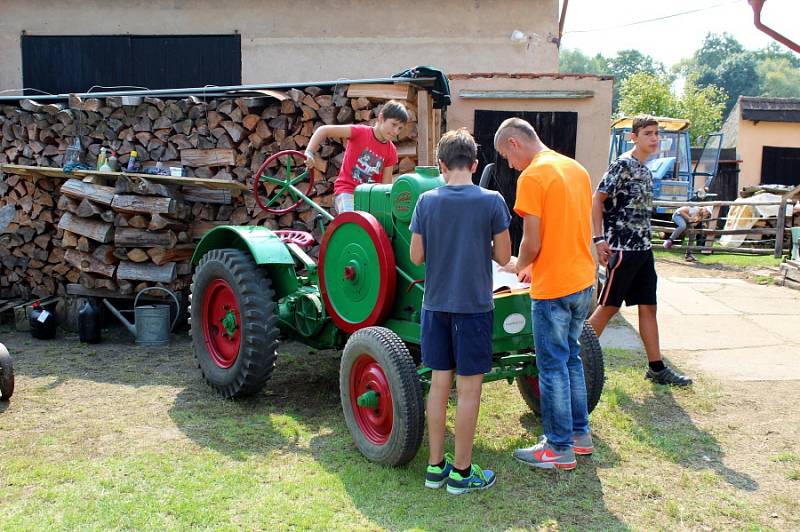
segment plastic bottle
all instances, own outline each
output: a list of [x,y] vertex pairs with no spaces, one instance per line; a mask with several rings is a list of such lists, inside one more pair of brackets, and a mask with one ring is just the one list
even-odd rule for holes
[[72,144],[66,149],[63,161],[63,168],[74,167],[74,166],[81,163],[81,152],[82,150],[80,141],[78,137],[75,137]]
[[96,306],[87,298],[78,313],[78,322],[79,338],[82,343],[97,343],[101,341],[100,313],[100,309]]
[[132,150],[130,154],[126,170],[128,172],[138,172],[138,154],[136,150]]
[[53,313],[41,307],[41,302],[38,300],[33,303],[29,319],[31,334],[34,338],[41,339],[51,339],[55,337],[56,333],[56,318]]
[[99,171],[103,171],[103,167],[107,162],[107,151],[105,147],[102,147],[98,156],[97,161],[96,169]]
[[111,155],[108,159],[108,164],[110,167],[112,171],[119,171],[119,163],[117,157],[116,151],[112,151]]

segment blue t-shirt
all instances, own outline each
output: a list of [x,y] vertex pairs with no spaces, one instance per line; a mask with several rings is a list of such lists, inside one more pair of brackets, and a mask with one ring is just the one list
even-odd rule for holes
[[425,259],[425,278],[423,306],[426,310],[457,313],[481,313],[493,310],[492,277],[492,237],[508,228],[511,217],[503,197],[497,192],[484,189],[475,185],[458,186],[445,186],[423,193],[418,200],[410,226],[411,231],[422,236]]

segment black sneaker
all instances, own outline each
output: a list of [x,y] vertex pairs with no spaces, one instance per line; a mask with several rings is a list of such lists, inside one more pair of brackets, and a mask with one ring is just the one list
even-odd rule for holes
[[684,375],[680,375],[670,368],[666,366],[663,370],[656,372],[651,369],[647,370],[645,377],[657,384],[680,386],[687,386],[693,383],[692,379]]

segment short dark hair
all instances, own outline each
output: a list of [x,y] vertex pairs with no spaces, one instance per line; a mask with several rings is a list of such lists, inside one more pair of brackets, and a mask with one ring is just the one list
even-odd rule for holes
[[449,170],[461,170],[465,169],[469,170],[477,157],[477,145],[473,137],[466,128],[461,128],[457,130],[450,130],[443,135],[437,145],[437,159],[445,164]]
[[632,134],[638,134],[639,130],[645,127],[652,126],[659,126],[658,122],[656,118],[650,115],[646,114],[640,114],[633,117],[632,124]]
[[409,114],[404,104],[396,100],[388,100],[382,107],[379,114],[383,117],[384,120],[389,119],[394,119],[406,124],[409,120]]

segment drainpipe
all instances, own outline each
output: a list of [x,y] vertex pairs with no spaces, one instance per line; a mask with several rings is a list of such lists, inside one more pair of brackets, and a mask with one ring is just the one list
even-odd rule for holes
[[563,30],[567,11],[569,0],[563,0],[563,3],[560,16],[559,23],[558,35],[556,43],[560,49],[561,40],[563,35]]
[[748,0],[748,1],[754,12],[754,25],[761,31],[796,52],[800,54],[800,45],[782,35],[771,28],[765,25],[761,21],[761,13],[765,0]]

